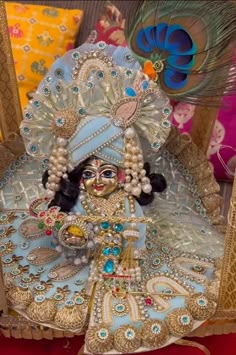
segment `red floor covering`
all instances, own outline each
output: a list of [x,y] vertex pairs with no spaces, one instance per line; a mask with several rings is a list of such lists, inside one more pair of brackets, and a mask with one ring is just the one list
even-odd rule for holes
[[[0,355],[44,355],[48,354],[53,355],[77,355],[78,352],[83,343],[83,337],[79,337],[71,339],[39,340],[41,341],[29,340],[7,339],[1,336],[0,341]],[[207,347],[211,355],[236,355],[236,334],[230,334],[228,335],[213,336],[202,338],[195,338],[191,339]],[[171,345],[171,346],[155,351],[149,352],[148,355],[204,355],[203,351],[195,348],[187,346]]]

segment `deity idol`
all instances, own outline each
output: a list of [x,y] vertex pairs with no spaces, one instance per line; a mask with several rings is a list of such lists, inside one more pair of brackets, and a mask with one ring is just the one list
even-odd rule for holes
[[[156,25],[155,33],[167,36],[165,46],[170,39],[170,47],[179,38],[175,49],[182,51],[182,62],[177,65],[175,55],[167,60],[176,68],[174,73],[160,58],[153,64],[145,59],[144,71],[128,48],[114,47],[101,42],[95,45],[86,44],[67,53],[53,64],[24,113],[21,131],[28,155],[37,160],[30,160],[24,173],[37,185],[40,169],[44,171],[42,181],[47,197],[38,196],[30,205],[28,213],[21,211],[30,201],[30,185],[27,178],[22,182],[22,171],[16,171],[11,193],[8,186],[4,187],[5,206],[9,211],[1,216],[1,223],[6,225],[1,231],[4,279],[10,307],[29,320],[46,327],[85,335],[85,353],[129,353],[147,351],[165,346],[188,334],[212,316],[216,309],[224,239],[219,231],[221,222],[218,212],[217,186],[205,157],[186,136],[182,137],[171,126],[169,119],[171,108],[167,94],[191,101],[197,100],[201,92],[210,94],[214,87],[208,85],[208,71],[200,89],[191,77],[191,70],[196,49],[193,38],[179,25],[168,24],[170,33],[165,32],[165,25],[162,21]],[[153,43],[150,29],[136,28],[129,40],[134,53],[151,58],[152,45],[161,46],[162,35]],[[20,199],[14,202],[18,208],[13,210],[10,195],[19,182],[24,188]],[[187,59],[189,72],[185,69]],[[218,225],[218,231],[212,224]],[[152,3],[154,14],[156,9]]]

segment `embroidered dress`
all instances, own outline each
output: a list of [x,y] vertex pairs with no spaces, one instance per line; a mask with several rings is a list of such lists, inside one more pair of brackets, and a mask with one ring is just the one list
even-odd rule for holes
[[[205,157],[187,137],[181,137],[169,122],[171,107],[166,93],[158,83],[143,72],[139,63],[128,48],[114,47],[99,41],[98,45],[86,44],[69,52],[55,62],[25,111],[20,130],[28,153],[14,165],[14,171],[7,171],[1,192],[3,211],[0,216],[0,248],[7,297],[10,307],[29,320],[52,329],[65,330],[77,334],[85,334],[85,353],[131,353],[151,350],[165,346],[188,334],[212,316],[216,310],[224,241],[222,219],[219,214],[220,201],[217,194],[219,190]],[[172,85],[174,80],[167,65],[154,66],[156,74],[162,70],[168,87]],[[179,84],[177,91],[186,83],[184,78]],[[141,42],[145,31],[136,37]],[[192,52],[196,48],[192,42]],[[44,188],[41,183],[42,174]]]

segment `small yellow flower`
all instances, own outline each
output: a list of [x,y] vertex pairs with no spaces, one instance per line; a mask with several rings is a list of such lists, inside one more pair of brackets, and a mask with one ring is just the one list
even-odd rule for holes
[[68,227],[67,231],[72,234],[76,236],[77,237],[84,237],[84,233],[82,229],[80,227],[76,226],[71,226],[69,227]]

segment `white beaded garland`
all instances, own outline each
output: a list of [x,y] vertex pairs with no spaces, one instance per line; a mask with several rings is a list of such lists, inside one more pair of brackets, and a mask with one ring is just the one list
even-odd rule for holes
[[68,142],[66,139],[58,137],[56,143],[51,152],[51,156],[49,157],[50,165],[49,163],[48,177],[48,181],[46,185],[47,190],[47,194],[49,198],[53,198],[55,196],[55,192],[59,190],[60,186],[59,184],[61,179],[62,178],[67,179],[68,177],[67,170],[68,156],[68,152],[66,148]]
[[135,138],[136,134],[133,127],[130,127],[124,131],[125,139],[125,149],[126,151],[124,157],[125,176],[126,174],[124,188],[126,192],[131,193],[135,196],[139,197],[142,191],[145,193],[149,193],[152,191],[152,187],[150,181],[148,177],[146,177],[146,172],[144,168],[144,163],[142,151],[139,147]]

